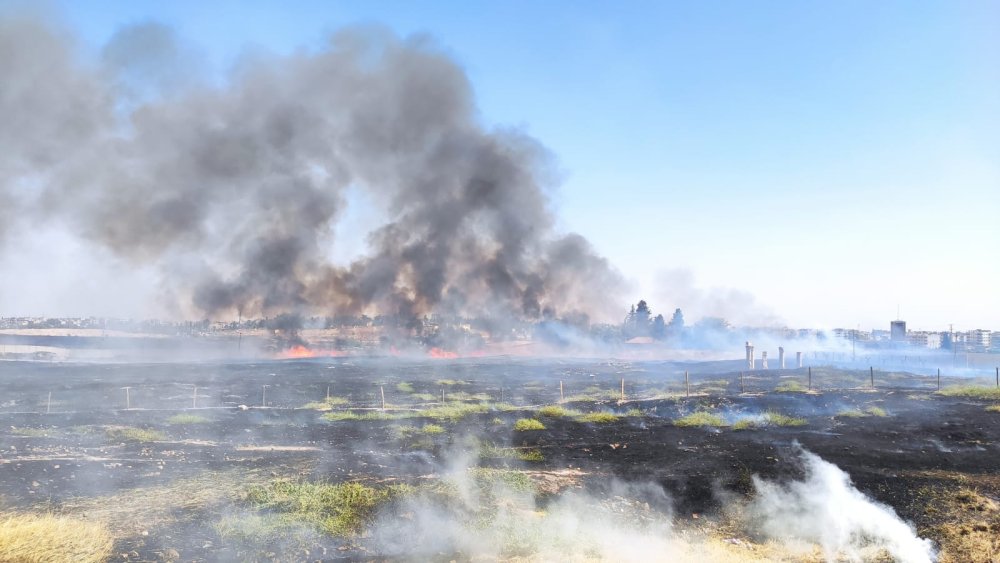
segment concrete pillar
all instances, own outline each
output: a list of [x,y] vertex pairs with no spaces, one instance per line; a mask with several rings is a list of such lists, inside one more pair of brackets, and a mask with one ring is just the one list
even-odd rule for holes
[[802,352],[796,352],[796,358],[797,368],[802,368],[803,366],[803,356]]
[[768,351],[763,351],[761,356],[762,364],[762,369],[766,370],[768,369],[767,352]]
[[747,366],[749,370],[755,370],[754,351],[754,347],[748,340],[746,343],[746,356]]
[[778,349],[779,357],[779,369],[785,369],[785,352],[783,347],[779,347]]

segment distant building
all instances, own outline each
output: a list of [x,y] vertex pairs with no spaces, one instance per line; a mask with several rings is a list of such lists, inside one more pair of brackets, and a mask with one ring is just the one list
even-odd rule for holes
[[890,322],[890,328],[891,340],[894,342],[906,342],[907,338],[906,322],[901,320],[896,320]]
[[990,349],[991,345],[991,331],[980,329],[968,331],[966,339],[967,346],[972,349],[983,351]]
[[912,346],[934,349],[940,348],[942,344],[942,333],[934,332],[914,331],[908,333],[907,340]]

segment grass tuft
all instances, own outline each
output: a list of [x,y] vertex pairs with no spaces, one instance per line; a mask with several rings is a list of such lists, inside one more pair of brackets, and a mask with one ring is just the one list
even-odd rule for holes
[[64,516],[8,513],[0,515],[0,561],[31,563],[70,561],[81,563],[97,563],[107,560],[111,555],[114,543],[112,535],[104,524]]
[[587,413],[577,417],[576,420],[580,422],[588,423],[607,424],[617,422],[620,417],[616,414],[605,412],[593,412],[591,413]]
[[969,398],[991,400],[1000,400],[1000,388],[994,387],[970,385],[961,385],[955,386],[947,387],[936,393],[944,396]]
[[130,427],[123,427],[117,426],[105,428],[105,432],[108,438],[114,441],[125,442],[147,442],[162,441],[167,439],[166,435],[159,431],[155,430]]
[[544,456],[540,450],[509,447],[499,447],[491,443],[487,442],[480,445],[479,456],[485,459],[513,459],[530,462],[539,462],[544,461]]
[[330,396],[321,401],[310,402],[306,404],[301,408],[322,411],[328,411],[335,407],[347,405],[349,401],[346,398],[334,396]]
[[41,428],[17,427],[12,426],[10,433],[12,435],[24,437],[45,437],[49,436],[48,430]]
[[987,408],[985,409],[990,412],[995,412],[1000,413],[1000,404],[996,404],[985,407]]
[[413,393],[415,390],[412,384],[408,382],[399,382],[395,387],[397,391],[405,393]]
[[697,411],[674,421],[674,426],[687,427],[698,427],[709,426],[718,427],[727,425],[725,421],[720,415],[704,411]]
[[452,403],[419,411],[415,416],[425,417],[440,420],[453,421],[457,421],[471,415],[485,413],[489,411],[489,406],[485,404],[477,404]]
[[399,412],[377,411],[366,411],[358,413],[345,410],[328,412],[321,416],[322,419],[330,422],[349,421],[377,421],[396,420],[410,418],[417,415],[417,413],[406,411]]
[[173,425],[200,424],[211,422],[208,418],[198,415],[186,413],[180,413],[167,418],[167,423]]
[[421,428],[421,432],[428,435],[437,435],[445,433],[445,427],[435,424],[426,424]]
[[545,430],[544,424],[536,419],[531,419],[523,418],[517,420],[514,425],[514,431],[528,431]]

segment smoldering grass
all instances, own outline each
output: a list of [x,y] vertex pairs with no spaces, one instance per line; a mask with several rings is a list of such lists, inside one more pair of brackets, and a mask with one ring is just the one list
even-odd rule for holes
[[187,413],[180,413],[168,418],[166,422],[171,425],[178,425],[201,424],[210,422],[210,419],[203,416]]
[[581,412],[558,405],[548,405],[540,408],[535,412],[538,416],[555,418],[560,417],[573,417],[581,415]]
[[618,415],[607,412],[591,412],[593,413],[588,413],[577,416],[575,420],[586,423],[607,424],[617,422],[620,418]]
[[113,426],[105,428],[105,434],[110,440],[118,442],[138,442],[142,443],[167,440],[167,436],[158,430],[138,428],[134,427]]
[[863,410],[856,408],[843,410],[837,413],[836,417],[851,418],[860,418],[869,416],[882,417],[888,416],[888,413],[882,408],[874,406],[870,406]]
[[330,396],[320,401],[308,402],[300,408],[322,411],[329,411],[336,407],[347,405],[349,402],[347,398],[335,396]]
[[534,492],[535,489],[530,477],[524,472],[515,470],[495,468],[474,467],[467,470],[469,474],[480,488],[489,488],[497,485],[501,485],[513,491],[520,492]]
[[412,394],[415,390],[412,384],[408,382],[399,382],[395,387],[397,391],[404,393]]
[[242,514],[232,514],[224,516],[211,526],[222,540],[247,545],[265,545],[278,542],[298,544],[306,544],[312,531],[303,529],[302,524],[293,517],[283,514],[246,512]]
[[114,538],[105,524],[71,517],[45,514],[5,513],[0,515],[0,561],[31,563],[39,563],[53,561],[70,561],[82,563],[98,563],[107,560],[111,555],[114,543]]
[[340,537],[350,537],[359,533],[372,522],[380,506],[392,499],[412,493],[414,489],[408,485],[394,485],[379,488],[371,487],[355,481],[335,484],[276,480],[263,485],[252,485],[246,489],[242,499],[249,505],[267,512],[285,515],[292,521],[308,524],[325,533]]
[[514,425],[514,430],[519,432],[526,431],[530,431],[545,430],[546,428],[542,422],[536,419],[522,418],[516,421]]
[[672,421],[675,426],[684,427],[719,427],[728,425],[722,416],[706,411],[698,411]]
[[884,417],[888,416],[886,411],[880,407],[875,406],[871,406],[866,409],[866,413],[872,416],[879,417]]
[[1000,388],[994,387],[971,385],[957,385],[944,388],[936,393],[943,396],[990,400],[1000,400]]
[[768,411],[758,418],[745,418],[738,420],[732,425],[732,429],[737,431],[769,427],[795,427],[807,425],[808,421],[804,418],[791,417],[774,411]]

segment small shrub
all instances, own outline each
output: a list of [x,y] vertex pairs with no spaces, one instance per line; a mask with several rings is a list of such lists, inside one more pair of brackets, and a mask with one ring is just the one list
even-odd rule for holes
[[713,426],[717,427],[726,425],[725,420],[719,415],[703,411],[697,411],[674,421],[674,426],[687,427]]
[[149,442],[166,440],[168,438],[161,432],[156,430],[144,429],[132,427],[109,427],[104,430],[108,438],[114,441],[125,442]]
[[400,382],[395,386],[397,391],[405,393],[413,393],[415,390],[412,384],[408,382]]
[[514,431],[528,431],[545,430],[544,424],[536,419],[521,418],[516,421],[514,427]]
[[965,385],[946,387],[937,393],[944,396],[970,398],[988,400],[1000,400],[1000,388],[987,386]]
[[167,419],[167,423],[173,425],[200,424],[211,422],[208,418],[198,415],[186,413],[179,413],[179,414],[172,416]]
[[581,422],[592,423],[605,424],[617,422],[619,420],[619,416],[612,413],[604,412],[594,412],[581,415],[576,419]]
[[61,561],[85,563],[100,563],[110,558],[114,543],[112,535],[104,524],[64,516],[8,513],[0,515],[0,561],[31,563],[37,563]]

